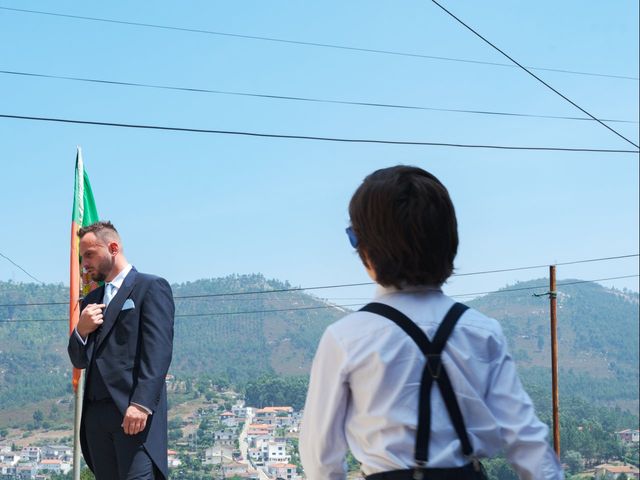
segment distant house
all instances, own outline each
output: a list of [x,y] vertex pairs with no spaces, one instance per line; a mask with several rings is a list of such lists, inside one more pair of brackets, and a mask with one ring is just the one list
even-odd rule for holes
[[243,418],[247,416],[247,409],[244,405],[244,402],[241,401],[232,407],[232,413],[237,417],[241,417]]
[[41,449],[38,447],[29,446],[25,446],[21,452],[21,459],[25,461],[32,462],[38,462],[42,459],[41,453]]
[[0,455],[0,464],[4,464],[13,465],[17,464],[20,461],[21,457],[17,452],[11,452],[9,449],[9,452],[1,452]]
[[0,461],[0,475],[5,476],[10,476],[8,477],[15,476],[16,474],[16,468],[17,468],[15,464],[11,464],[1,463]]
[[606,479],[615,479],[619,477],[623,472],[629,478],[640,479],[640,471],[637,467],[630,465],[623,465],[603,464],[595,467],[595,477],[603,477]]
[[637,429],[627,429],[615,433],[619,440],[625,443],[640,443],[640,431]]
[[221,446],[233,446],[237,437],[236,437],[234,429],[228,429],[224,429],[218,430],[213,433],[213,437],[216,445]]
[[257,423],[282,426],[291,424],[293,413],[293,408],[289,406],[277,406],[275,407],[266,407],[262,409],[256,409],[254,421]]
[[233,462],[232,463],[224,464],[224,468],[225,476],[230,476],[247,473],[248,471],[248,465],[243,463]]
[[268,465],[268,473],[276,478],[281,478],[287,480],[292,480],[297,478],[296,466],[292,464],[286,463],[274,463]]
[[210,465],[217,464],[227,464],[233,462],[232,455],[232,450],[228,448],[222,448],[219,446],[216,446],[205,449],[205,457],[204,464]]
[[273,440],[263,445],[263,456],[265,461],[270,462],[274,462],[278,463],[285,462],[289,462],[291,458],[286,452],[286,442],[282,440]]
[[72,457],[73,453],[72,447],[64,445],[48,445],[41,448],[41,459],[58,459],[63,460],[64,458],[68,458]]
[[70,463],[66,463],[61,460],[57,459],[44,459],[39,462],[37,467],[39,472],[61,473],[65,474],[69,472],[72,468]]
[[229,427],[233,427],[237,426],[238,422],[235,414],[231,412],[227,411],[225,411],[219,415],[219,419],[222,424]]
[[167,452],[168,460],[168,464],[169,468],[175,468],[181,465],[182,463],[180,459],[178,457],[178,452],[173,450],[168,450]]
[[34,463],[18,464],[15,468],[15,473],[14,475],[21,479],[30,479],[34,477],[38,474],[38,468],[37,463],[33,462]]

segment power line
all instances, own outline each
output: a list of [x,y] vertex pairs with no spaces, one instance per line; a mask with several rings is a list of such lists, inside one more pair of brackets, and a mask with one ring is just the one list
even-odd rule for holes
[[298,287],[281,289],[267,290],[260,290],[244,292],[221,293],[213,294],[188,295],[182,296],[174,296],[175,299],[188,299],[201,298],[220,297],[257,294],[272,293],[297,292],[309,290],[330,289],[350,287],[373,285],[375,282],[363,282],[361,283],[356,283],[305,287]]
[[[401,104],[393,104],[377,102],[352,101],[320,98],[269,94],[187,87],[101,79],[47,74],[6,70],[0,70],[0,74],[62,80],[111,85],[187,92],[192,93],[200,93],[258,98],[274,100],[283,100],[300,102],[321,103],[381,108],[432,111],[470,114],[551,119],[585,121],[593,121],[593,118],[568,116],[531,114],[525,113],[483,110],[443,108]],[[610,119],[602,119],[609,122],[637,124],[640,122],[630,120]]]
[[[174,300],[184,300],[204,298],[210,298],[231,297],[266,294],[296,292],[326,289],[333,289],[374,285],[374,282],[364,282],[360,283],[352,283],[302,287],[296,287],[266,290],[241,291],[220,293],[187,295],[173,295]],[[455,277],[480,275],[520,271],[543,268],[548,268],[549,265],[537,265],[508,268],[461,273],[456,273],[451,276]],[[560,262],[553,264],[559,266],[615,260],[639,257],[640,254],[628,254],[625,255],[601,257],[565,262]],[[44,306],[61,305],[68,305],[68,302],[43,302],[39,303],[26,303],[0,304],[0,307]],[[475,293],[463,295],[477,295]]]
[[[256,314],[275,313],[310,310],[333,309],[341,309],[363,305],[363,303],[355,303],[357,304],[312,306],[304,307],[297,307],[277,309],[240,311],[236,312],[218,312],[185,314],[179,314],[175,315],[176,318],[197,317],[213,317]],[[468,293],[449,295],[455,297],[471,296],[489,294],[499,294],[517,291],[533,290],[548,287],[545,285],[516,288],[498,290],[485,292]],[[621,279],[640,277],[640,274],[630,275],[572,282],[562,283],[558,283],[557,287],[588,283]],[[58,319],[0,319],[0,323],[20,323],[43,322],[57,322],[68,321],[68,317]]]
[[44,284],[45,283],[32,275],[22,267],[15,262],[13,260],[1,253],[0,252],[0,256],[4,258],[12,264],[18,268],[32,279],[39,283],[40,283]]
[[637,148],[640,148],[639,146],[597,118],[564,95],[563,94],[522,65],[475,30],[460,19],[435,0],[430,0],[436,5],[462,25],[512,62],[552,91],[606,128],[619,137]]
[[581,152],[606,153],[639,154],[640,150],[604,149],[581,148],[567,147],[541,147],[481,144],[467,144],[439,142],[392,140],[362,139],[301,135],[276,134],[242,131],[218,130],[195,128],[161,126],[157,125],[137,124],[82,120],[47,117],[25,116],[20,115],[0,114],[0,118],[74,124],[98,126],[180,132],[213,134],[267,138],[303,140],[331,142],[418,146],[428,146],[462,148],[535,151]]
[[[238,315],[273,313],[277,313],[295,311],[330,309],[338,309],[347,308],[353,306],[364,305],[361,303],[356,304],[340,305],[327,305],[307,307],[296,307],[279,309],[259,310],[232,312],[194,313],[196,314],[176,314],[175,318],[196,317],[212,317]],[[15,319],[0,319],[0,323],[17,323],[40,322],[59,322],[63,321],[68,322],[68,318],[60,318],[56,319],[27,319],[23,320]]]
[[[186,295],[173,295],[174,300],[186,300],[204,298],[212,298],[233,297],[260,294],[286,293],[307,291],[309,290],[332,289],[350,287],[374,285],[374,282],[364,282],[360,283],[354,283],[318,286],[285,288],[281,289],[265,290],[245,291],[221,293]],[[0,304],[0,307],[44,306],[63,305],[68,305],[68,302],[43,302],[41,303],[26,303],[4,304]]]
[[640,254],[630,254],[626,255],[607,257],[602,257],[593,259],[579,260],[574,261],[566,262],[555,263],[554,265],[559,266],[571,265],[576,264],[596,262],[601,261],[605,261],[619,259],[638,257],[640,256]]
[[[534,266],[519,267],[493,270],[489,270],[466,273],[456,273],[451,276],[465,276],[486,274],[510,272],[543,268],[548,268],[550,265],[532,265]],[[567,262],[557,262],[552,265],[561,266],[572,265],[576,264],[597,262],[621,259],[639,257],[640,254],[630,254],[626,255],[615,256],[594,258]]]
[[[482,295],[500,293],[504,293],[518,291],[538,289],[543,288],[548,288],[548,285],[539,285],[541,286],[529,287],[525,287],[506,289],[499,290],[495,291],[479,292],[458,294],[453,294],[449,296],[453,297],[473,296]],[[567,286],[588,283],[631,278],[640,277],[640,274],[631,275],[612,277],[589,280],[583,280],[571,282],[561,283],[557,283],[556,287],[563,286]]]
[[[51,16],[98,22],[159,29],[211,35],[279,43],[359,52],[417,58],[441,61],[455,62],[511,68],[516,68],[513,64],[451,57],[430,55],[389,50],[356,47],[345,45],[302,41],[272,37],[250,35],[191,28],[119,20],[66,14],[42,11],[13,8],[0,6],[2,10]],[[621,79],[628,80],[640,80],[634,76],[619,75],[540,67],[534,67],[530,66],[529,69],[567,74]]]

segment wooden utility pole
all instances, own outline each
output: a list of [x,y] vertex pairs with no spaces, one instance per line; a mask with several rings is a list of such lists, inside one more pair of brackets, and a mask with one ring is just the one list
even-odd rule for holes
[[552,375],[553,422],[553,429],[554,449],[559,458],[560,456],[560,434],[559,411],[558,374],[558,353],[557,330],[557,303],[556,280],[556,265],[550,266],[550,289],[549,293],[550,305],[551,351]]

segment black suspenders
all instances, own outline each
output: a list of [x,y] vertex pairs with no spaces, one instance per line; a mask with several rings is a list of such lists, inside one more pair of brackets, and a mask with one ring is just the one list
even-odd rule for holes
[[419,399],[419,409],[415,451],[415,458],[418,469],[425,469],[429,456],[429,438],[431,423],[430,394],[434,380],[440,389],[447,410],[456,432],[460,440],[463,454],[468,457],[472,456],[473,450],[468,436],[460,409],[447,372],[442,363],[441,355],[446,343],[458,320],[468,307],[460,303],[455,303],[448,312],[439,327],[432,342],[417,325],[401,312],[394,308],[382,303],[370,303],[362,307],[361,311],[371,312],[387,318],[395,323],[401,328],[413,339],[427,359],[422,375]]

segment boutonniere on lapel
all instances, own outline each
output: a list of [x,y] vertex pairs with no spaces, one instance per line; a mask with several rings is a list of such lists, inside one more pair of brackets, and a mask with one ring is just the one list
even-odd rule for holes
[[126,299],[123,305],[121,310],[125,310],[134,309],[135,307],[135,305],[132,299],[128,298],[129,299]]

